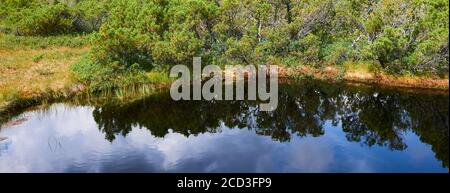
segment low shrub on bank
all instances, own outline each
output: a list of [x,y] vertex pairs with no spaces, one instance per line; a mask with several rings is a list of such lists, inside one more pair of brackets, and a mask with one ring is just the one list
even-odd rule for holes
[[92,55],[88,53],[89,54],[84,55],[81,60],[71,66],[71,70],[76,73],[76,78],[81,81],[87,83],[91,92],[106,90],[110,90],[121,87],[133,85],[142,84],[148,82],[148,77],[138,64],[134,64],[127,67],[119,64],[119,62],[114,62],[105,64],[101,64],[93,62]]

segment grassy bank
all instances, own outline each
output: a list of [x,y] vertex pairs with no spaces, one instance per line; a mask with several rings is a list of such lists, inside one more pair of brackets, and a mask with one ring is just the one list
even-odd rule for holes
[[87,36],[76,36],[70,35],[50,37],[21,37],[17,36],[0,34],[0,111],[10,108],[12,106],[18,106],[43,100],[62,96],[66,96],[76,92],[82,88],[77,84],[70,70],[70,65],[79,60],[80,56],[87,52],[89,48],[86,43],[88,38]]
[[[79,62],[91,49],[89,45],[89,41],[90,35],[76,35],[44,36],[17,36],[0,33],[0,114],[5,113],[13,109],[23,108],[47,101],[51,101],[76,95],[83,93],[89,92],[89,83],[80,81],[71,68],[75,63]],[[144,93],[148,93],[155,87],[136,83],[127,85],[122,88],[111,90],[104,90],[102,94],[111,94],[111,92],[120,99],[125,99],[137,92]],[[151,71],[145,73],[145,84],[155,85],[159,87],[164,86],[171,82],[171,79],[167,76],[167,72],[161,72]]]
[[347,64],[336,66],[329,66],[320,68],[316,68],[309,66],[303,66],[291,67],[281,66],[279,71],[280,73],[279,77],[299,79],[314,79],[330,81],[344,81],[350,83],[355,83],[372,84],[380,86],[398,87],[416,89],[428,89],[449,90],[449,80],[448,75],[442,77],[435,75],[411,75],[413,74],[397,75],[391,74],[379,69],[374,68],[371,64],[359,64],[347,63]]

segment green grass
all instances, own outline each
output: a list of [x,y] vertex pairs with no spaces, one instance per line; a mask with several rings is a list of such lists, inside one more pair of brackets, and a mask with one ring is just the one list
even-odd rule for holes
[[174,79],[169,77],[168,72],[162,71],[152,71],[147,73],[149,83],[158,84],[163,84],[170,83],[175,80]]
[[40,54],[36,55],[35,58],[34,56],[32,60],[34,60],[32,61],[36,63],[40,61],[44,58],[44,54]]
[[0,49],[22,49],[26,48],[31,49],[44,49],[52,47],[69,47],[73,48],[82,47],[88,45],[89,41],[90,35],[69,35],[47,36],[19,36],[8,34],[0,34]]

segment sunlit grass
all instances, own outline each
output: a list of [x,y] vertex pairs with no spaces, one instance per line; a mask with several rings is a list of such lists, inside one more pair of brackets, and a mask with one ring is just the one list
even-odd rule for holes
[[344,68],[346,72],[352,72],[369,73],[374,73],[380,70],[373,64],[369,62],[345,62],[343,65]]
[[[88,51],[88,47],[71,47],[53,46],[46,48],[34,48],[24,45],[19,49],[20,44],[13,47],[9,46],[11,40],[4,40],[5,36],[0,36],[0,107],[7,105],[10,101],[29,99],[38,96],[42,96],[51,93],[56,93],[62,91],[71,87],[75,82],[73,75],[69,69],[69,66],[79,59],[81,55]],[[10,42],[5,44],[5,42]]]
[[170,78],[169,75],[169,73],[165,71],[151,71],[147,73],[148,79],[149,79],[149,83],[153,83],[162,84],[170,83],[175,80],[174,78]]

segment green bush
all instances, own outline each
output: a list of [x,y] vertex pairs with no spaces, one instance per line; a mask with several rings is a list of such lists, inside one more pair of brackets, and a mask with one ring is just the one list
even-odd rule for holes
[[319,59],[320,49],[320,44],[321,42],[319,38],[315,35],[311,33],[306,36],[298,41],[298,45],[295,47],[299,47],[299,51],[295,51],[294,54],[298,57],[299,57],[301,62],[305,64],[308,64],[315,65],[319,62],[320,58]]
[[96,54],[92,58],[95,62],[104,63],[108,63],[119,62],[122,66],[128,67],[136,63],[141,65],[143,67],[152,68],[152,62],[151,53],[148,44],[151,38],[144,34],[139,33],[136,29],[128,28],[119,28],[115,29],[108,29],[102,30],[98,33],[94,35],[93,46],[92,52]]
[[153,58],[152,49],[158,41],[160,37],[160,27],[157,23],[158,18],[162,9],[158,6],[157,2],[136,0],[131,1],[121,0],[113,0],[110,5],[110,9],[108,17],[99,30],[93,35],[92,42],[93,47],[90,53],[79,62],[73,65],[72,69],[77,75],[78,79],[89,84],[92,90],[106,90],[124,86],[132,85],[147,81],[145,70],[149,70],[155,67]]
[[31,35],[35,36],[40,35],[48,35],[63,34],[79,32],[90,32],[98,30],[108,13],[109,0],[61,0],[57,1],[35,0],[0,0],[2,7],[0,10],[0,29],[2,32],[13,33],[20,35]]
[[18,20],[12,19],[15,23],[16,27],[15,32],[20,35],[50,35],[67,33],[73,31],[73,26],[74,18],[71,14],[67,6],[59,3],[55,5],[40,5],[35,7],[24,9],[19,12],[14,16]]
[[229,38],[226,42],[226,50],[224,54],[225,57],[227,61],[231,63],[242,64],[254,64],[255,60],[254,51],[255,44],[255,40],[248,36],[245,36],[239,40],[235,38]]
[[108,0],[80,0],[77,4],[73,6],[72,11],[75,17],[74,26],[78,32],[85,32],[89,33],[91,32],[98,31],[103,22],[105,21],[108,14],[108,8],[110,1]]
[[119,64],[119,62],[114,62],[106,64],[101,64],[93,62],[92,55],[87,53],[80,61],[71,66],[71,70],[76,73],[76,78],[81,81],[88,84],[92,92],[110,90],[117,88],[146,83],[149,80],[145,73],[141,69],[138,64],[134,64],[127,67]]
[[160,25],[157,18],[160,16],[161,9],[158,4],[152,1],[142,1],[136,0],[132,1],[120,0],[116,0],[111,3],[110,14],[107,21],[103,24],[98,33],[94,34],[93,43],[93,62],[103,64],[116,63],[128,67],[134,64],[139,64],[142,68],[150,69],[154,67],[152,52],[152,48],[154,48],[155,44],[160,38]]
[[324,59],[327,63],[332,64],[341,64],[345,62],[346,61],[352,61],[354,58],[354,51],[352,47],[352,42],[347,41],[343,40],[340,40],[326,46],[326,47],[323,51]]
[[389,63],[400,59],[406,52],[405,48],[407,43],[407,39],[403,36],[404,32],[401,28],[386,27],[381,35],[373,42],[371,51],[374,53],[375,59],[379,61],[383,68],[387,68]]

